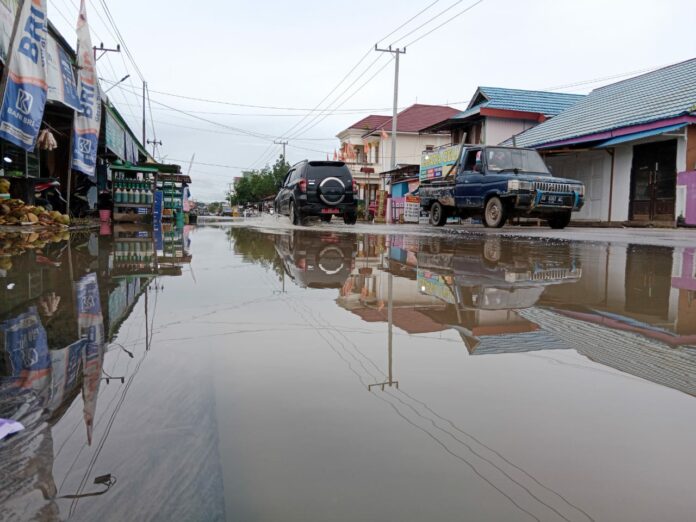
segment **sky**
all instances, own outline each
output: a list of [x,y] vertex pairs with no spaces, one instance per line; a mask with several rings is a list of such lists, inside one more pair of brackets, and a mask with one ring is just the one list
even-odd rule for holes
[[[450,105],[464,110],[478,85],[586,93],[597,87],[659,67],[696,57],[696,39],[693,34],[696,4],[693,0],[482,0],[358,0],[338,2],[331,0],[262,1],[208,0],[201,2],[175,2],[163,0],[85,0],[93,44],[113,48],[122,41],[131,53],[108,53],[96,63],[104,91],[129,73],[130,78],[108,91],[109,98],[139,137],[142,132],[142,80],[146,80],[151,97],[147,111],[147,139],[162,140],[155,157],[169,163],[181,163],[184,173],[190,170],[193,197],[203,202],[221,200],[233,178],[243,171],[275,162],[283,148],[273,141],[287,140],[286,157],[291,164],[304,159],[324,159],[340,145],[335,135],[368,114],[391,114],[395,66],[388,53],[374,52],[375,45],[407,48],[400,58],[399,109],[415,103]],[[48,0],[48,16],[68,42],[74,43],[79,0]]]

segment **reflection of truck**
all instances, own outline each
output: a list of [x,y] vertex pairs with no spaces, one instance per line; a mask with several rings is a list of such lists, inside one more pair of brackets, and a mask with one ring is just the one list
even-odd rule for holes
[[[443,160],[445,167],[421,168],[421,183],[419,191],[422,208],[429,211],[431,223],[436,226],[443,226],[449,217],[481,217],[485,226],[497,228],[504,225],[508,217],[526,217],[546,219],[552,228],[564,228],[570,221],[572,212],[580,210],[584,202],[584,185],[578,181],[553,177],[542,159],[535,150],[509,147],[476,145],[462,147],[455,163],[451,163],[452,158],[447,157]],[[424,161],[430,161],[430,155],[424,154]]]

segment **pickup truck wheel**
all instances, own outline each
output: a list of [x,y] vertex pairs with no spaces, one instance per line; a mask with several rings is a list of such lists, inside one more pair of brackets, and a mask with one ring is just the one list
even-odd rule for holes
[[562,213],[553,214],[548,220],[549,226],[553,229],[563,229],[570,223],[571,219],[571,212],[560,212]]
[[493,195],[486,203],[484,211],[483,222],[486,227],[493,228],[499,228],[504,225],[507,217],[507,212],[503,203],[499,197]]
[[435,226],[445,226],[447,219],[447,215],[444,208],[439,202],[435,202],[432,206],[430,210],[430,216],[431,224]]

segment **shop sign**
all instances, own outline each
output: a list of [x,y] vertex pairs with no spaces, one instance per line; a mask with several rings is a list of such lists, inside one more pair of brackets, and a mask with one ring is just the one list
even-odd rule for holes
[[406,195],[404,203],[404,222],[409,223],[418,223],[420,216],[420,199],[418,196]]
[[24,1],[19,17],[16,35],[10,50],[7,80],[0,115],[0,137],[28,151],[33,151],[43,117],[47,93],[45,48],[46,44],[46,0]]
[[435,297],[449,304],[456,304],[456,300],[454,295],[448,284],[452,284],[451,276],[446,278],[426,270],[418,269],[417,272],[417,284],[422,293]]
[[460,149],[460,145],[449,145],[434,150],[428,151],[427,150],[422,153],[420,166],[419,177],[420,181],[440,178],[447,175],[450,171],[450,167],[456,163],[459,156]]
[[384,219],[386,214],[387,192],[383,190],[379,190],[377,194],[377,207],[376,218],[380,219]]
[[82,113],[76,114],[74,120],[73,135],[72,168],[91,177],[95,177],[95,170],[99,131],[101,120],[101,100],[94,56],[87,20],[84,0],[82,0],[78,19],[77,32],[78,39],[77,54],[78,76],[78,90]]
[[77,92],[77,87],[73,67],[67,52],[60,46],[55,38],[49,34],[47,38],[46,56],[47,78],[48,89],[47,94],[48,99],[60,102],[78,112],[82,110],[79,98]]
[[115,118],[106,110],[105,117],[105,137],[106,147],[123,160],[126,160],[125,137],[125,131]]

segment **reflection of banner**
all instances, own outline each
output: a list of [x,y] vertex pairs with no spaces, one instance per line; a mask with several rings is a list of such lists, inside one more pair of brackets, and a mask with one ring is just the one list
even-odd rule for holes
[[452,284],[451,277],[443,277],[429,271],[418,269],[417,272],[417,283],[422,293],[435,297],[451,304],[455,304],[456,300],[450,288],[447,283]]
[[0,60],[3,64],[7,64],[7,58],[13,27],[18,5],[18,0],[0,0]]
[[77,51],[78,79],[78,91],[83,113],[75,115],[73,133],[73,153],[72,168],[91,177],[95,176],[96,157],[99,131],[101,119],[101,103],[95,62],[86,14],[85,1],[81,0],[81,4],[77,27],[78,42]]
[[50,400],[46,407],[50,410],[54,410],[61,405],[66,394],[72,390],[78,383],[79,373],[82,367],[82,352],[86,343],[85,340],[79,340],[63,349],[50,351],[51,359],[51,389]]
[[108,110],[105,113],[105,140],[107,148],[117,155],[121,160],[126,160],[125,135],[125,131]]
[[58,101],[78,112],[82,110],[79,98],[77,94],[77,87],[75,79],[73,67],[69,57],[65,50],[60,46],[54,37],[49,34],[46,41],[47,45],[46,52],[47,81],[48,85],[47,98],[50,100]]
[[18,29],[10,50],[7,80],[0,115],[0,137],[28,151],[33,151],[43,117],[47,93],[45,53],[46,39],[46,0],[24,1],[19,17]]
[[5,356],[6,360],[5,365],[9,370],[9,376],[16,378],[22,378],[22,387],[31,387],[34,382],[49,375],[51,362],[48,348],[46,332],[35,307],[30,307],[26,312],[12,319],[0,323],[0,331],[4,345]]
[[88,441],[91,445],[92,432],[99,386],[101,377],[104,349],[104,335],[103,320],[97,278],[94,272],[83,277],[76,285],[78,321],[78,327],[80,335],[86,342],[83,358],[83,414],[87,430]]

